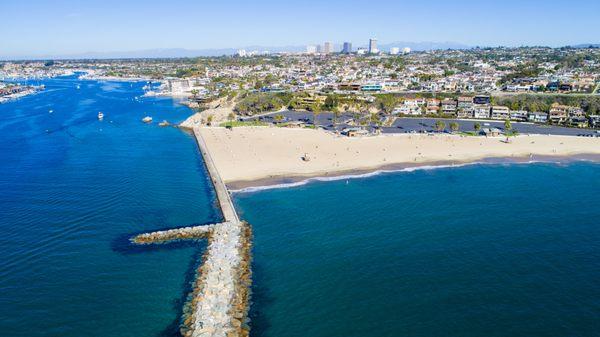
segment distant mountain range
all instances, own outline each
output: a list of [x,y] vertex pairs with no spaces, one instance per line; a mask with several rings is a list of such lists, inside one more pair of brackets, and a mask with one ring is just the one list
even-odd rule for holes
[[[240,48],[249,51],[268,51],[273,53],[282,52],[302,52],[306,50],[306,45],[276,46],[259,46],[255,45],[238,48],[200,49],[169,48],[167,49],[152,49],[132,51],[102,52],[92,52],[72,54],[54,55],[0,55],[0,60],[25,60],[70,59],[115,59],[138,58],[183,58],[205,56],[211,56],[234,55]],[[379,49],[385,52],[389,51],[392,47],[409,48],[414,51],[445,50],[449,49],[460,50],[474,48],[471,46],[454,42],[414,42],[399,41],[391,43],[383,43],[379,45]],[[573,48],[600,48],[600,44],[580,44],[571,46]],[[362,44],[353,44],[354,51],[360,47],[367,47],[366,43]],[[336,51],[341,50],[341,45],[334,45]]]
[[600,48],[600,44],[577,44],[579,45],[574,45],[569,47],[575,48],[579,48],[583,49],[588,48]]
[[[282,52],[301,52],[306,50],[306,45],[284,46],[255,46],[257,45],[238,48],[204,49],[186,49],[182,48],[152,49],[132,51],[102,52],[91,52],[71,54],[53,55],[49,54],[39,55],[0,55],[0,60],[51,59],[110,59],[133,58],[182,58],[204,56],[213,56],[232,55],[240,49],[248,51],[268,51],[273,53]],[[421,51],[445,49],[468,49],[472,47],[463,44],[451,42],[393,42],[379,45],[379,49],[383,51],[389,51],[391,47],[410,48],[415,51]],[[341,46],[336,46],[336,50],[341,50]],[[355,45],[355,50],[362,45]]]

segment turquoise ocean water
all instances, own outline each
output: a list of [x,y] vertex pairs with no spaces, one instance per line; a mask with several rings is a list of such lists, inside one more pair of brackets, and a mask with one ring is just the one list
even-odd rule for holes
[[[236,194],[234,199],[243,217],[254,227],[252,336],[595,336],[600,334],[600,164],[576,162],[565,164],[541,164],[481,165],[385,174],[368,178],[312,183],[298,187]],[[133,248],[125,239],[134,234],[148,230],[219,221],[221,216],[215,205],[215,198],[193,138],[178,129],[140,123],[145,115],[178,123],[190,114],[190,110],[167,98],[141,98],[143,83],[80,81],[70,77],[43,81],[47,91],[0,106],[0,336],[175,336],[183,302],[195,267],[203,250],[202,244],[180,244],[150,248]],[[95,118],[99,110],[106,114],[102,123]]]
[[236,199],[242,214],[254,227],[254,286],[252,314],[254,335],[263,337],[346,336],[600,336],[600,164],[572,163],[566,165],[544,164],[481,165],[388,174],[362,179],[311,183],[300,187],[239,194]]

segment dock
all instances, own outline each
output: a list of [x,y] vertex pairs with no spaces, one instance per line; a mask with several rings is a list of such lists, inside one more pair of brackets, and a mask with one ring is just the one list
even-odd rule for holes
[[246,222],[240,221],[228,191],[218,172],[208,149],[198,129],[194,127],[193,132],[215,190],[224,221],[220,223],[200,226],[179,228],[138,235],[130,240],[136,244],[160,244],[175,240],[208,239],[208,246],[203,258],[204,263],[198,268],[192,291],[184,308],[184,315],[180,333],[187,337],[229,337],[249,335],[248,312],[251,278],[251,245],[252,235],[251,228]]

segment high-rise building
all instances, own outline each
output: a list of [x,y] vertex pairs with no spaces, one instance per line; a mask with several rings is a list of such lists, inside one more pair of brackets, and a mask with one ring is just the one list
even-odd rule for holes
[[320,54],[323,52],[323,49],[321,45],[320,44],[316,46],[316,51],[319,55]]
[[368,50],[369,54],[377,54],[379,51],[377,47],[377,39],[372,38],[372,39],[369,40],[369,46]]
[[390,50],[390,54],[393,55],[398,55],[400,52],[400,48],[396,47],[392,47]]
[[328,54],[333,53],[333,44],[330,42],[325,42],[323,48],[323,53]]
[[352,53],[352,44],[349,42],[344,42],[342,52],[344,54],[348,54]]
[[308,45],[306,48],[307,55],[308,54],[313,54],[317,53],[317,47],[313,45]]
[[407,47],[405,47],[404,49],[403,47],[403,52],[404,54],[408,54],[411,53],[411,48]]

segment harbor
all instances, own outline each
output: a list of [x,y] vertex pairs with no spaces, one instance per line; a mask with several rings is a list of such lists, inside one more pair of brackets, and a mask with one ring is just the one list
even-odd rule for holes
[[203,257],[203,262],[197,270],[192,290],[184,307],[181,328],[182,336],[197,337],[249,336],[249,328],[247,320],[251,279],[251,247],[252,233],[250,225],[240,220],[234,207],[228,191],[216,168],[206,144],[199,131],[194,128],[193,132],[213,185],[223,217],[224,222],[215,224],[174,229],[138,235],[130,240],[136,244],[159,244],[177,240],[208,239],[208,246]]

